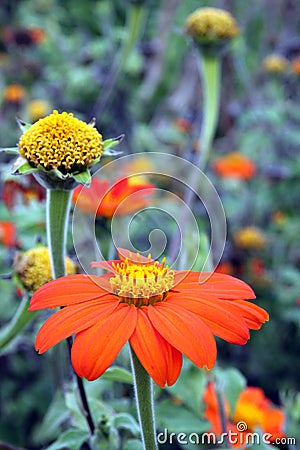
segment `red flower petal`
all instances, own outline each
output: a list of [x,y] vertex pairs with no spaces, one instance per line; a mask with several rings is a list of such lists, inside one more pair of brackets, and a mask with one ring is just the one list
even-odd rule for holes
[[223,305],[223,301],[216,299],[206,298],[202,295],[198,298],[193,298],[192,295],[174,294],[169,294],[166,301],[171,305],[178,305],[198,315],[208,327],[214,335],[224,339],[229,342],[242,345],[246,343],[250,336],[248,328],[242,317],[242,314],[237,313],[235,309],[233,314],[230,307],[232,302],[227,302],[226,306]]
[[35,348],[39,353],[43,353],[56,344],[70,336],[88,328],[110,315],[119,303],[115,296],[110,295],[99,301],[99,299],[93,300],[87,303],[73,305],[60,310],[51,316],[43,325],[39,331],[36,338]]
[[74,369],[79,376],[86,378],[91,381],[101,376],[105,371],[113,362],[124,345],[130,337],[135,329],[137,318],[137,310],[135,306],[129,306],[123,303],[118,305],[114,312],[90,328],[77,334],[72,347],[71,356]]
[[[181,366],[181,354],[174,348],[175,352],[172,352],[172,347],[156,330],[153,326],[147,315],[147,308],[146,307],[138,309],[137,324],[135,330],[130,339],[130,343],[136,355],[145,369],[158,385],[162,388],[169,380],[174,383],[178,377]],[[180,367],[178,373],[178,361],[180,361]],[[174,359],[174,366],[172,363]]]
[[48,308],[55,308],[60,306],[64,306],[81,303],[91,300],[103,297],[111,293],[111,289],[109,279],[106,275],[102,276],[89,276],[79,274],[62,277],[49,282],[36,291],[32,297],[29,309],[30,311]]
[[148,306],[148,315],[153,325],[156,329],[171,345],[184,354],[196,365],[200,367],[206,366],[209,369],[213,367],[216,359],[216,343],[210,330],[200,318],[195,314],[187,310],[176,305],[171,305],[167,302],[161,302],[153,306]]

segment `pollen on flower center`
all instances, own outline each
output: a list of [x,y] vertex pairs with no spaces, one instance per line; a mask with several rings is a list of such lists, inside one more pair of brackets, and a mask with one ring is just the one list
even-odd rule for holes
[[93,127],[93,124],[88,124],[74,117],[72,113],[53,111],[53,113],[46,117],[37,121],[26,131],[22,135],[19,142],[19,153],[34,167],[42,166],[46,170],[56,169],[65,174],[70,173],[83,171],[98,158],[103,154],[103,143],[101,134]]
[[161,263],[155,261],[151,261],[151,254],[148,257],[149,262],[145,263],[133,262],[127,259],[118,263],[113,263],[113,268],[115,272],[115,276],[110,279],[110,283],[113,291],[120,299],[121,302],[132,304],[138,307],[152,305],[159,301],[163,301],[167,292],[171,289],[174,284],[174,272],[164,265],[166,261],[165,257]]

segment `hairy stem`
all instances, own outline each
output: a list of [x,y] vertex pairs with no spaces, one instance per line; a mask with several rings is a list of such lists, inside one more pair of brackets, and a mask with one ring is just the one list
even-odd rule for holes
[[153,393],[153,383],[149,375],[139,361],[132,348],[130,348],[131,362],[134,382],[134,386],[136,401],[138,416],[141,429],[141,433],[144,450],[158,450],[156,439]]

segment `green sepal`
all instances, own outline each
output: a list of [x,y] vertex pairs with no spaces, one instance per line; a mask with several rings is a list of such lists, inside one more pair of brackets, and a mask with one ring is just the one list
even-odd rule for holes
[[17,154],[19,153],[19,151],[18,147],[12,147],[10,148],[0,148],[0,152],[4,152],[8,153]]
[[81,172],[77,174],[74,174],[73,177],[78,183],[83,185],[87,187],[90,185],[91,181],[91,175],[88,169],[87,169],[83,172]]
[[121,135],[115,138],[108,139],[103,142],[104,153],[102,153],[106,156],[112,156],[120,154],[124,153],[111,150],[108,150],[115,146],[119,144],[123,139],[125,135],[123,134],[121,134]]
[[31,128],[32,124],[26,122],[18,118],[16,118],[17,123],[19,127],[23,133],[27,131]]
[[33,173],[38,171],[38,169],[33,167],[29,164],[27,160],[20,156],[20,157],[17,158],[12,167],[12,172],[10,172],[14,175],[23,175]]
[[27,296],[24,296],[16,312],[8,324],[1,330],[0,337],[0,351],[4,350],[11,342],[23,329],[35,316],[36,312],[29,312],[28,310],[29,304],[29,300]]

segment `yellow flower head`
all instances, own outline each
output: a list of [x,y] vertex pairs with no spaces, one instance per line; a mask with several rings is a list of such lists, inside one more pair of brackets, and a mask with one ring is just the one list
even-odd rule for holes
[[276,54],[271,54],[264,59],[262,64],[264,71],[268,72],[279,73],[285,72],[289,65],[289,61],[285,58],[280,55]]
[[88,124],[74,117],[72,113],[59,113],[55,109],[52,114],[39,120],[23,133],[19,142],[19,153],[28,161],[31,166],[36,167],[40,166],[45,170],[57,169],[63,174],[78,172],[82,172],[98,158],[103,154],[103,143],[101,134],[94,128],[92,124]]
[[207,7],[198,9],[188,16],[185,29],[186,33],[196,40],[200,40],[215,41],[221,39],[231,39],[235,37],[239,34],[239,28],[235,20],[229,12],[221,9]]
[[48,114],[49,114],[50,109],[50,105],[48,101],[44,100],[40,100],[36,99],[37,100],[33,100],[28,103],[28,113],[31,121],[35,121],[46,116]]
[[[27,291],[34,292],[48,282],[52,280],[52,275],[50,261],[49,251],[47,247],[40,247],[21,253],[16,253],[13,264],[13,267],[19,280]],[[66,257],[65,264],[66,262],[66,273],[69,275],[76,273],[76,267],[70,258]]]
[[265,247],[267,240],[265,236],[259,228],[249,226],[239,230],[234,236],[234,240],[237,246],[244,249],[261,249]]

